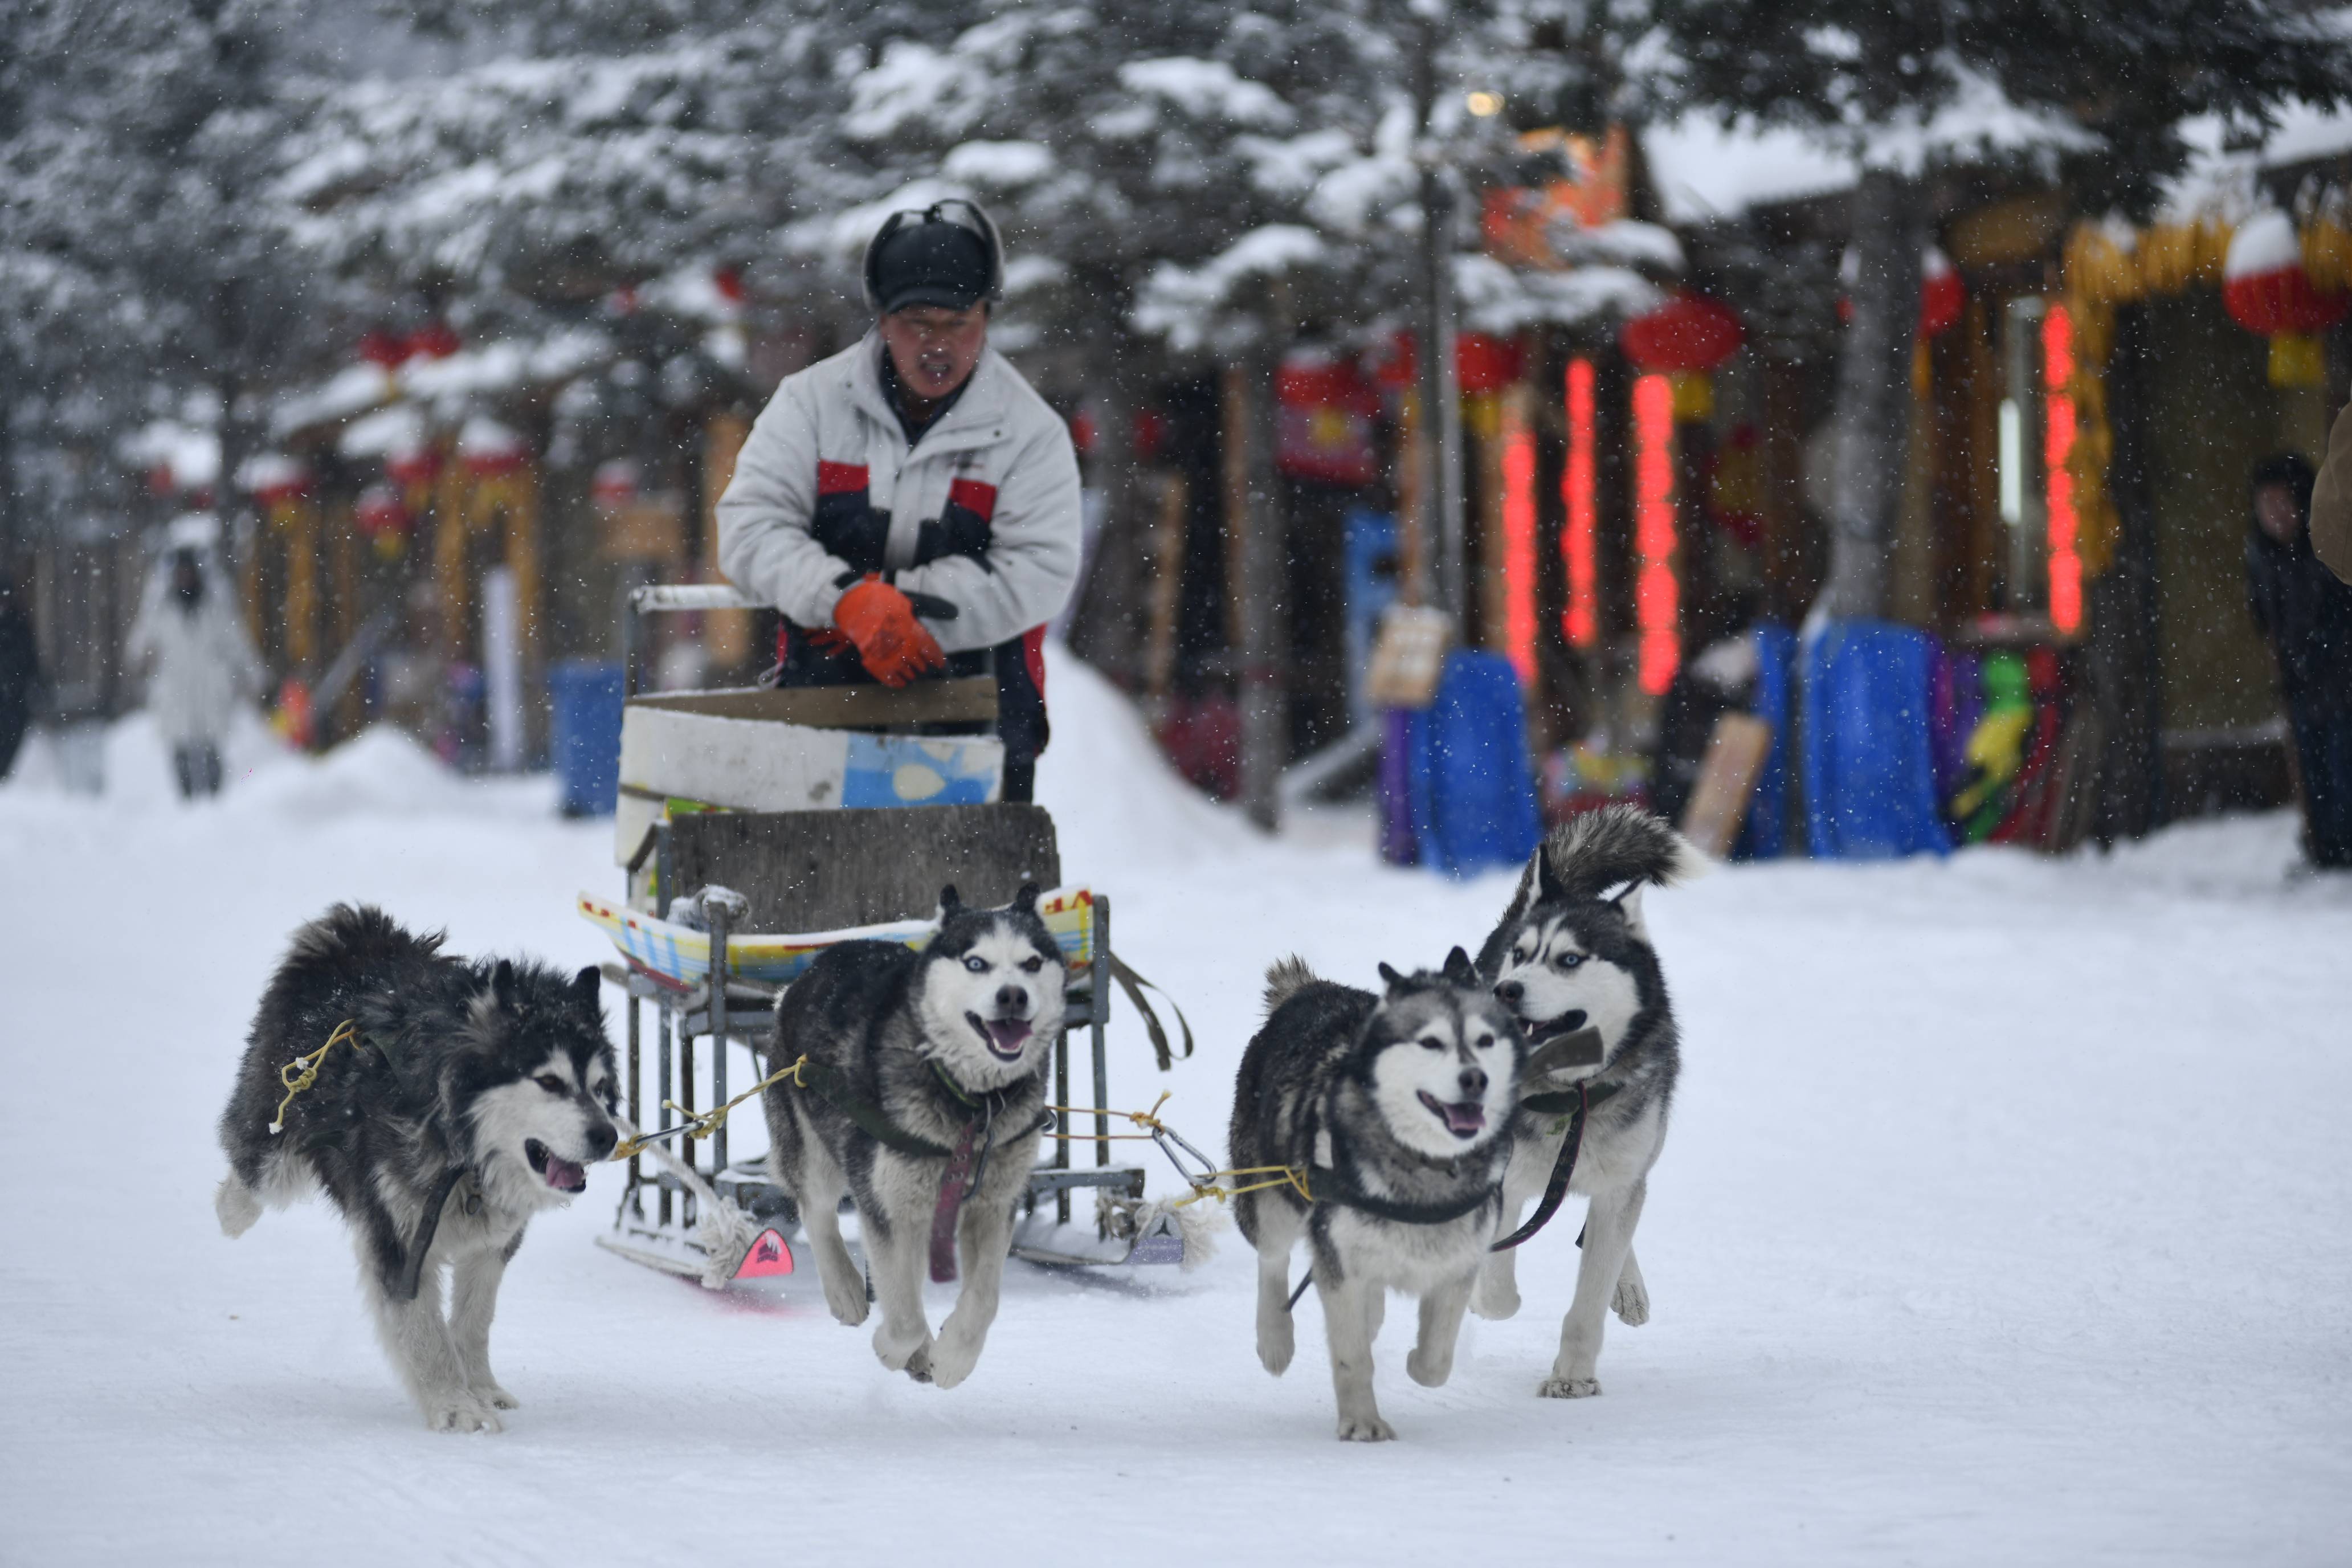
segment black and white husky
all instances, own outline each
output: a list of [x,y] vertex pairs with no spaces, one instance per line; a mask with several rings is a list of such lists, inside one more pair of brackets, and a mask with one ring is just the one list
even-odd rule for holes
[[[464,960],[440,952],[441,936],[411,934],[378,909],[339,905],[300,930],[263,997],[219,1131],[231,1167],[216,1193],[216,1214],[228,1237],[241,1236],[263,1212],[323,1189],[352,1227],[364,1289],[387,1354],[435,1430],[499,1430],[498,1412],[518,1405],[491,1373],[487,1349],[499,1285],[532,1215],[584,1190],[584,1167],[614,1151],[613,1064],[593,967],[569,977],[538,963]],[[287,1100],[280,1069],[323,1047],[312,1086]],[[451,1309],[444,1314],[441,1269],[453,1272]]]
[[[1419,1337],[1405,1363],[1414,1381],[1433,1387],[1449,1378],[1461,1320],[1500,1211],[1524,1043],[1510,1013],[1494,998],[1458,948],[1441,972],[1402,975],[1382,964],[1384,996],[1319,980],[1293,958],[1267,973],[1267,1021],[1247,1047],[1237,1078],[1229,1146],[1234,1168],[1303,1167],[1312,1203],[1286,1183],[1236,1196],[1238,1227],[1258,1251],[1257,1345],[1262,1363],[1280,1376],[1295,1353],[1287,1260],[1304,1236],[1327,1329],[1342,1440],[1380,1441],[1395,1436],[1375,1405],[1370,1351],[1391,1289],[1420,1299]],[[1265,1174],[1240,1174],[1237,1185],[1265,1182]]]
[[[1037,888],[1029,884],[1003,909],[966,909],[951,886],[942,892],[940,931],[923,951],[872,941],[829,947],[779,998],[771,1062],[777,1068],[808,1058],[798,1081],[779,1081],[764,1092],[773,1178],[797,1197],[828,1305],[840,1322],[856,1327],[867,1316],[866,1285],[839,1231],[839,1205],[845,1193],[856,1205],[881,1318],[871,1342],[885,1366],[949,1388],[971,1373],[996,1313],[1016,1200],[1025,1187],[1045,1121],[1043,1074],[1063,1024],[1066,970],[1062,952],[1037,911]],[[935,1341],[923,1310],[922,1279],[955,1280],[960,1257],[964,1285]]]
[[[1478,966],[1529,1037],[1531,1070],[1522,1090],[1518,1139],[1504,1190],[1504,1226],[1514,1226],[1528,1200],[1548,1194],[1570,1134],[1581,1134],[1566,1191],[1590,1195],[1578,1280],[1551,1373],[1538,1390],[1549,1398],[1599,1394],[1596,1367],[1610,1305],[1629,1326],[1647,1321],[1650,1300],[1631,1245],[1645,1198],[1647,1175],[1661,1151],[1679,1067],[1678,1037],[1663,973],[1642,916],[1642,889],[1683,881],[1705,869],[1705,859],[1664,821],[1635,806],[1616,806],[1580,816],[1551,833],[1531,858],[1509,908],[1483,949]],[[1519,1309],[1512,1248],[1490,1255],[1472,1308],[1485,1318],[1508,1318]]]

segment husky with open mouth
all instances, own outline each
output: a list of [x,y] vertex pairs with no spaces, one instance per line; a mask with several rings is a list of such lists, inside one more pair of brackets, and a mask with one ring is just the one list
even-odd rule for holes
[[[1549,1398],[1599,1394],[1596,1369],[1609,1307],[1630,1327],[1647,1321],[1651,1303],[1631,1244],[1646,1196],[1646,1178],[1661,1150],[1679,1068],[1678,1036],[1663,973],[1641,911],[1643,887],[1674,885],[1705,870],[1706,859],[1663,820],[1638,807],[1624,805],[1582,815],[1554,830],[1531,858],[1510,907],[1482,950],[1478,967],[1529,1038],[1529,1070],[1521,1090],[1518,1139],[1504,1189],[1503,1228],[1517,1236],[1521,1210],[1533,1198],[1543,1219],[1570,1193],[1590,1194],[1578,1279],[1554,1367],[1538,1391]],[[1509,1318],[1519,1309],[1513,1246],[1493,1253],[1482,1273],[1472,1309],[1485,1318]]]
[[[1525,1044],[1514,1020],[1456,948],[1442,972],[1403,975],[1382,964],[1383,996],[1319,980],[1292,958],[1267,973],[1267,1021],[1245,1050],[1236,1084],[1229,1147],[1239,1186],[1269,1184],[1234,1198],[1238,1226],[1258,1252],[1257,1344],[1262,1363],[1280,1376],[1296,1351],[1287,1260],[1303,1237],[1326,1322],[1342,1440],[1381,1441],[1396,1436],[1376,1408],[1370,1352],[1391,1289],[1419,1298],[1419,1336],[1405,1363],[1415,1382],[1437,1387],[1449,1378],[1462,1317],[1500,1211]],[[1301,1172],[1306,1191],[1264,1173],[1278,1166]]]
[[[373,907],[338,906],[300,930],[263,997],[219,1131],[231,1167],[216,1193],[217,1217],[228,1237],[241,1236],[262,1213],[322,1189],[352,1228],[363,1289],[387,1353],[433,1429],[499,1431],[499,1412],[517,1405],[488,1366],[488,1342],[500,1280],[533,1214],[566,1203],[586,1186],[586,1167],[614,1150],[614,1066],[593,967],[569,976],[532,962],[464,960],[440,952],[441,936],[413,934]],[[450,1310],[443,1312],[441,1270],[453,1274]],[[301,1073],[285,1070],[302,1058],[311,1081],[289,1096]]]
[[[771,1061],[778,1068],[808,1058],[798,1078],[770,1085],[764,1095],[773,1177],[797,1198],[829,1309],[844,1325],[858,1326],[868,1314],[866,1282],[840,1235],[839,1206],[845,1194],[855,1202],[881,1319],[872,1342],[885,1366],[950,1388],[971,1373],[996,1313],[1017,1198],[1025,1187],[1045,1122],[1043,1075],[1063,1025],[1066,960],[1037,910],[1038,889],[1025,884],[1008,907],[968,909],[951,886],[941,893],[940,931],[920,952],[895,943],[854,941],[828,948],[779,998]],[[964,1279],[957,1303],[934,1340],[924,1311],[922,1280],[955,1280]]]

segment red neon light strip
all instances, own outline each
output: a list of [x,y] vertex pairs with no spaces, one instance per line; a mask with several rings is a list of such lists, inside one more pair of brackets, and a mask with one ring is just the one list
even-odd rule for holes
[[2069,387],[2075,370],[2070,319],[2063,306],[2049,310],[2042,325],[2042,345],[2045,357],[2045,443],[2044,460],[2049,559],[2049,608],[2053,623],[2061,633],[2073,634],[2080,629],[2083,615],[2082,565],[2078,547],[2078,519],[2074,477],[2066,466],[2077,432],[2076,407]]
[[1679,665],[1678,620],[1679,584],[1672,564],[1676,543],[1673,500],[1672,430],[1674,400],[1668,377],[1653,374],[1636,380],[1633,398],[1635,445],[1635,546],[1638,560],[1635,601],[1638,631],[1637,678],[1643,690],[1661,696],[1669,686]]
[[1525,685],[1535,679],[1537,621],[1536,591],[1537,511],[1535,495],[1537,460],[1534,437],[1524,416],[1516,416],[1506,405],[1501,468],[1503,479],[1502,530],[1505,610],[1503,632],[1505,652]]
[[1579,358],[1570,363],[1566,381],[1569,450],[1561,484],[1566,521],[1560,541],[1569,588],[1564,633],[1572,646],[1588,649],[1598,641],[1596,554],[1595,551],[1594,373],[1591,362]]

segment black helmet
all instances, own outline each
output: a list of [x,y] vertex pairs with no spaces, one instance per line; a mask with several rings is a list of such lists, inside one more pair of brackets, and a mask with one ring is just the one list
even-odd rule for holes
[[974,202],[950,197],[924,209],[908,209],[891,214],[866,248],[863,269],[866,303],[880,315],[920,304],[960,310],[1001,297],[1003,279],[1002,247],[995,226]]

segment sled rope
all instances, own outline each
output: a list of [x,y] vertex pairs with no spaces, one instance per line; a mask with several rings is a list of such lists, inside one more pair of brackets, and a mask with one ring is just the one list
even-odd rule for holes
[[[1063,1142],[1151,1141],[1160,1145],[1186,1184],[1193,1189],[1191,1195],[1169,1204],[1171,1209],[1180,1209],[1208,1197],[1223,1203],[1246,1193],[1288,1186],[1308,1204],[1315,1202],[1305,1166],[1276,1165],[1223,1169],[1212,1168],[1209,1160],[1157,1114],[1173,1091],[1163,1091],[1148,1111],[1109,1110],[1105,1108],[1048,1105],[1045,1110],[1062,1114],[1118,1117],[1147,1131],[1128,1134],[1092,1134],[1052,1131],[1045,1136]],[[1269,1179],[1237,1187],[1218,1184],[1246,1176],[1264,1176]],[[1197,1162],[1202,1170],[1187,1169],[1179,1149]]]
[[[1267,1165],[1213,1171],[1198,1179],[1191,1178],[1195,1189],[1192,1195],[1171,1204],[1171,1208],[1182,1208],[1207,1197],[1224,1202],[1246,1194],[1287,1186],[1297,1194],[1303,1203],[1313,1204],[1316,1200],[1310,1189],[1307,1167],[1296,1165]],[[1228,1179],[1254,1175],[1267,1175],[1270,1179],[1235,1187],[1218,1186],[1215,1183]]]
[[336,1045],[349,1042],[356,1051],[361,1044],[354,1020],[346,1018],[338,1025],[322,1046],[314,1051],[299,1057],[280,1068],[280,1082],[287,1091],[267,1130],[273,1135],[282,1134],[287,1111],[294,1099],[313,1087],[324,1059]]
[[674,1100],[664,1100],[664,1106],[688,1120],[650,1132],[638,1132],[619,1144],[607,1159],[624,1162],[659,1142],[683,1131],[689,1140],[709,1139],[724,1123],[732,1110],[774,1084],[789,1079],[797,1087],[806,1088],[801,1075],[810,1062],[805,1053],[789,1066],[775,1072],[724,1103],[703,1112],[693,1112]]
[[1120,1118],[1146,1129],[1143,1132],[1126,1134],[1086,1134],[1060,1131],[1047,1131],[1045,1137],[1062,1142],[1128,1141],[1160,1141],[1163,1135],[1173,1136],[1173,1131],[1155,1114],[1173,1091],[1163,1091],[1149,1111],[1127,1111],[1091,1107],[1045,1105],[1043,1110],[1071,1116],[1087,1115]]

